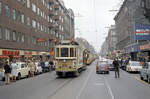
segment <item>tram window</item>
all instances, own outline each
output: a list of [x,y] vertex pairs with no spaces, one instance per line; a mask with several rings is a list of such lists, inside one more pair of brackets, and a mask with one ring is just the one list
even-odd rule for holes
[[59,57],[59,48],[57,48],[56,51],[56,57]]
[[70,48],[70,57],[74,57],[74,49],[72,48]]
[[68,57],[69,56],[68,53],[68,48],[61,48],[61,57]]
[[74,57],[76,57],[76,55],[77,49],[75,47],[74,52]]

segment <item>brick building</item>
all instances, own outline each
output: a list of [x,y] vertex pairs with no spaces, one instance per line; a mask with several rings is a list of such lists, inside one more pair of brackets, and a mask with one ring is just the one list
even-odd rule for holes
[[54,45],[54,39],[58,41],[59,40],[65,39],[64,25],[65,27],[64,21],[64,16],[65,12],[64,11],[65,7],[63,3],[63,1],[59,0],[0,0],[0,55],[3,55],[5,50],[5,52],[10,52],[4,55],[8,55],[14,54],[16,50],[20,52],[20,55],[25,55],[26,52],[35,55],[39,54],[41,52],[45,52],[49,53],[53,49]]

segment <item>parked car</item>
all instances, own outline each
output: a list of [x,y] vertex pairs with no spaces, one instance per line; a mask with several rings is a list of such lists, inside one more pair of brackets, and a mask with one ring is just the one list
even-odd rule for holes
[[4,80],[4,72],[5,72],[3,68],[0,68],[0,80]]
[[40,63],[39,62],[35,62],[35,74],[41,74],[42,72],[42,68]]
[[139,72],[142,68],[142,64],[141,66],[140,62],[136,61],[129,61],[129,62],[126,67],[126,71],[129,72]]
[[15,63],[17,66],[17,70],[16,68],[17,75],[17,79],[20,79],[24,77],[29,77],[30,73],[30,69],[26,63],[24,62],[17,62]]
[[128,60],[123,60],[122,62],[121,69],[126,71],[126,67],[129,62]]
[[50,70],[50,65],[48,61],[44,62],[41,62],[42,70],[44,72],[49,72]]
[[110,66],[109,66],[107,61],[98,61],[96,67],[96,71],[97,75],[99,73],[105,73],[109,74],[110,68]]
[[141,80],[149,81],[147,82],[150,83],[150,62],[147,62],[147,64],[146,62],[140,72],[140,76]]
[[110,71],[114,71],[114,69],[115,69],[113,64],[113,60],[108,60],[108,64],[110,67]]

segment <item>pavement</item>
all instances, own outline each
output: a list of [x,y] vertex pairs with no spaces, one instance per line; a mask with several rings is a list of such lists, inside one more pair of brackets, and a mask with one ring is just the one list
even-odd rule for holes
[[120,70],[120,78],[116,79],[114,76],[114,72],[112,70],[109,75],[107,74],[96,74],[95,67],[95,63],[94,63],[89,66],[88,66],[87,70],[82,72],[79,77],[73,77],[57,78],[55,72],[46,73],[32,78],[24,79],[21,80],[11,84],[12,85],[4,85],[3,82],[0,82],[0,99],[150,99],[150,85],[145,82],[140,80],[139,78],[139,74],[131,74],[124,71]]

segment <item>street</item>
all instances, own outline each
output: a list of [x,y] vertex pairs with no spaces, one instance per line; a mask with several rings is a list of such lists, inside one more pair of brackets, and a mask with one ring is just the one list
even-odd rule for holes
[[12,85],[5,85],[1,84],[0,89],[0,99],[149,99],[150,97],[150,86],[147,84],[142,82],[139,78],[138,74],[130,74],[121,70],[120,71],[121,76],[118,80],[114,77],[114,73],[112,70],[109,75],[105,74],[96,74],[95,71],[95,62],[92,62],[94,63],[89,66],[88,66],[87,70],[81,73],[82,74],[78,77],[73,77],[57,78],[57,77],[54,72],[46,73],[32,78],[24,79],[21,80],[11,84]]

